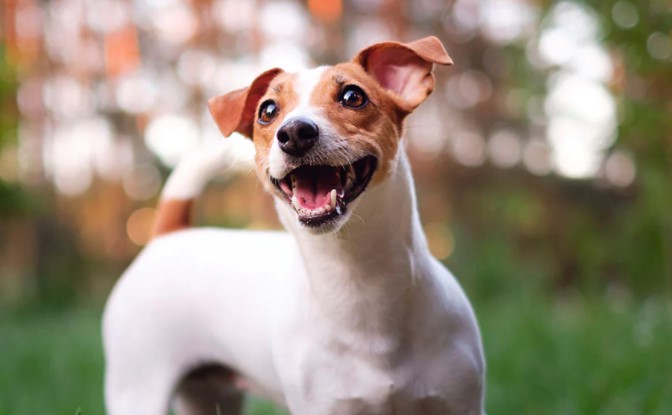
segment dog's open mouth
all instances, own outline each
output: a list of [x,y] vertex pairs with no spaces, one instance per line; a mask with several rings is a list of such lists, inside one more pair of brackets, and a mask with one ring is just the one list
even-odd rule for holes
[[373,156],[366,156],[348,165],[342,166],[316,165],[306,165],[296,168],[281,179],[271,178],[272,183],[277,187],[297,213],[301,222],[309,226],[319,226],[333,218],[344,213],[348,204],[357,198],[366,188],[377,167],[377,159]]

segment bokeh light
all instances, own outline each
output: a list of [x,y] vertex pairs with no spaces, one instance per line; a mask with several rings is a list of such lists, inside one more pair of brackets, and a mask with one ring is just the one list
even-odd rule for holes
[[454,238],[452,233],[449,228],[448,229],[444,223],[436,222],[431,222],[424,225],[424,230],[430,250],[435,257],[441,260],[444,260],[448,258],[453,254],[454,248]]
[[126,193],[131,199],[142,201],[147,200],[155,196],[159,191],[161,184],[161,177],[157,168],[153,165],[149,163],[143,163],[134,166],[127,171],[123,177],[123,186]]
[[630,2],[625,0],[622,0],[615,3],[612,8],[612,17],[615,23],[620,27],[625,29],[629,29],[635,27],[639,21],[639,14],[636,7]]
[[[507,0],[131,0],[0,0],[0,302],[2,331],[13,325],[15,335],[4,336],[0,385],[8,413],[70,413],[81,403],[83,413],[100,413],[102,371],[98,345],[100,307],[117,278],[147,242],[163,183],[179,160],[199,145],[227,146],[229,158],[196,203],[195,223],[230,228],[279,229],[272,201],[255,174],[253,142],[237,133],[224,139],[207,111],[207,99],[248,85],[261,72],[275,66],[291,71],[349,60],[360,49],[380,40],[410,41],[428,35],[438,35],[456,64],[434,67],[434,92],[405,122],[405,145],[413,170],[420,214],[430,250],[453,271],[475,304],[487,344],[489,409],[516,414],[523,408],[545,408],[550,413],[640,413],[643,405],[651,412],[671,414],[665,367],[672,288],[671,166],[672,8],[669,1]],[[45,345],[63,365],[30,365],[36,373],[44,366],[43,388],[24,388],[22,362],[47,355],[20,342],[43,345],[45,325],[35,325],[38,341],[25,341],[24,331],[37,313],[7,314],[6,300],[24,307],[57,307],[59,313],[47,314],[48,327],[68,328],[67,346]],[[65,319],[81,316],[61,311],[72,305],[91,318],[88,336],[78,347]],[[78,371],[83,363],[62,354],[91,351],[90,371]],[[556,382],[531,384],[526,373]],[[526,357],[512,365],[512,347]],[[548,359],[576,364],[547,365]]]
[[521,140],[515,132],[510,130],[496,130],[488,140],[487,145],[487,151],[489,158],[494,165],[501,168],[507,168],[512,167],[519,163],[521,159]]
[[172,166],[176,165],[180,158],[192,149],[196,147],[199,142],[199,131],[192,119],[183,115],[174,114],[160,116],[152,120],[148,125],[145,136],[145,140],[147,147],[159,157],[166,164]]
[[126,228],[129,239],[137,245],[144,246],[150,239],[151,229],[156,212],[155,208],[144,207],[133,212],[128,218]]

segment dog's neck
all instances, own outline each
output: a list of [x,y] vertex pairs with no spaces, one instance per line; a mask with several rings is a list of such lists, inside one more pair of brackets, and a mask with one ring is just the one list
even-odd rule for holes
[[369,336],[375,332],[387,339],[404,332],[399,326],[405,324],[414,300],[413,296],[423,284],[425,266],[429,266],[429,255],[417,212],[412,177],[405,151],[400,148],[396,165],[388,178],[382,183],[369,189],[358,201],[352,216],[342,229],[332,234],[320,235],[311,234],[297,223],[295,213],[282,202],[276,204],[281,221],[297,240],[301,256],[308,278],[307,284],[310,307],[323,319],[339,328],[341,335],[348,331],[365,333]]

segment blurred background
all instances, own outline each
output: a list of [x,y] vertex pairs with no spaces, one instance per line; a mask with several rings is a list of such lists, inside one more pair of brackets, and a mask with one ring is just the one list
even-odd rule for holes
[[[276,65],[290,71],[345,60],[372,42],[394,39],[408,41],[431,34],[441,38],[456,64],[449,68],[436,68],[437,86],[433,95],[408,121],[406,142],[414,167],[421,213],[432,252],[454,271],[472,299],[482,327],[488,363],[487,408],[491,414],[672,414],[672,91],[672,4],[665,0],[537,1],[533,0],[0,0],[0,415],[43,414],[102,414],[102,362],[99,321],[104,300],[119,275],[146,243],[160,186],[183,153],[218,133],[205,108],[205,99],[246,85],[260,72]],[[235,136],[237,177],[215,181],[198,203],[198,220],[201,224],[258,229],[279,228],[269,195],[264,195],[251,168],[252,144]],[[259,415],[277,413],[268,403],[252,401],[246,413]]]

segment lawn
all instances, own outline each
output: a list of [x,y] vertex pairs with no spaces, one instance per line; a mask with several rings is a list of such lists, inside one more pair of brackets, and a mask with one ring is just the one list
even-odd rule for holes
[[[489,414],[574,414],[607,415],[672,414],[672,302],[653,299],[638,305],[623,302],[568,300],[548,302],[517,299],[476,304],[482,328],[488,366],[487,405]],[[82,308],[60,313],[1,311],[0,316],[0,415],[47,415],[102,414],[102,376],[103,366],[99,327],[99,312]],[[248,405],[248,415],[276,414],[269,405],[256,401]]]

